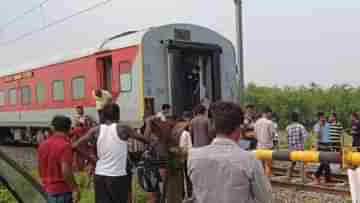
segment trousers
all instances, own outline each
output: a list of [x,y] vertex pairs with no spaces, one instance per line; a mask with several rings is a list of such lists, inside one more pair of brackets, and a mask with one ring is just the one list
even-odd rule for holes
[[330,165],[329,163],[321,163],[315,174],[315,177],[318,178],[322,175],[324,175],[325,179],[328,180],[329,180],[331,176],[331,172]]
[[95,202],[98,203],[127,203],[130,189],[129,188],[131,185],[129,176],[123,176],[115,177],[105,176],[95,175],[94,184],[95,182]]

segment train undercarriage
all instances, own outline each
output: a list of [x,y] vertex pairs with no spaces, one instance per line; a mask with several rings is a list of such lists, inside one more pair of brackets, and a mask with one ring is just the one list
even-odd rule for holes
[[3,145],[24,146],[35,146],[43,140],[48,136],[50,130],[49,128],[41,127],[0,127],[0,144]]

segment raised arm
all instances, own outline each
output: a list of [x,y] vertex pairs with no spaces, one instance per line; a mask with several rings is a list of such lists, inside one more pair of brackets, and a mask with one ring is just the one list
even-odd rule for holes
[[81,145],[81,144],[86,143],[92,140],[97,138],[99,134],[100,128],[98,125],[97,127],[95,127],[89,130],[86,135],[82,137],[78,140],[72,144],[72,147],[76,149],[77,148]]
[[118,125],[118,129],[119,135],[122,134],[123,134],[123,137],[120,138],[126,140],[130,138],[133,139],[140,141],[146,144],[149,144],[150,142],[150,138],[148,137],[142,136],[138,134],[135,130],[128,126],[122,125]]

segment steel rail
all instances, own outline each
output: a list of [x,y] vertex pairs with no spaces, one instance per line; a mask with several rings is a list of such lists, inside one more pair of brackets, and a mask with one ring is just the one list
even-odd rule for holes
[[315,192],[324,193],[342,196],[350,196],[350,190],[330,187],[321,186],[308,184],[294,183],[284,182],[286,181],[271,180],[271,183],[273,187],[277,187],[289,189],[292,189],[296,191],[304,191]]

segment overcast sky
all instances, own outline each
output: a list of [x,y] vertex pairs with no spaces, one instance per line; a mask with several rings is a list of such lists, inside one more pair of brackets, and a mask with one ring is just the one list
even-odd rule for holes
[[[360,0],[303,0],[299,1],[287,0],[243,0],[244,13],[245,77],[247,82],[252,81],[262,85],[300,85],[314,82],[324,85],[347,83],[354,85],[360,85]],[[172,23],[189,23],[202,25],[218,31],[234,42],[236,38],[233,0],[125,0],[114,0],[109,4],[77,17],[43,32],[35,34],[23,40],[4,46],[0,46],[0,66],[2,70],[14,64],[21,64],[33,61],[49,56],[98,45],[104,38],[132,29],[139,29],[151,26]],[[24,19],[6,28],[0,35],[0,43],[13,39],[20,35],[78,11],[103,0],[50,0],[44,7],[43,14],[40,9],[29,15]],[[3,0],[0,6],[0,28],[12,18],[44,0]]]

